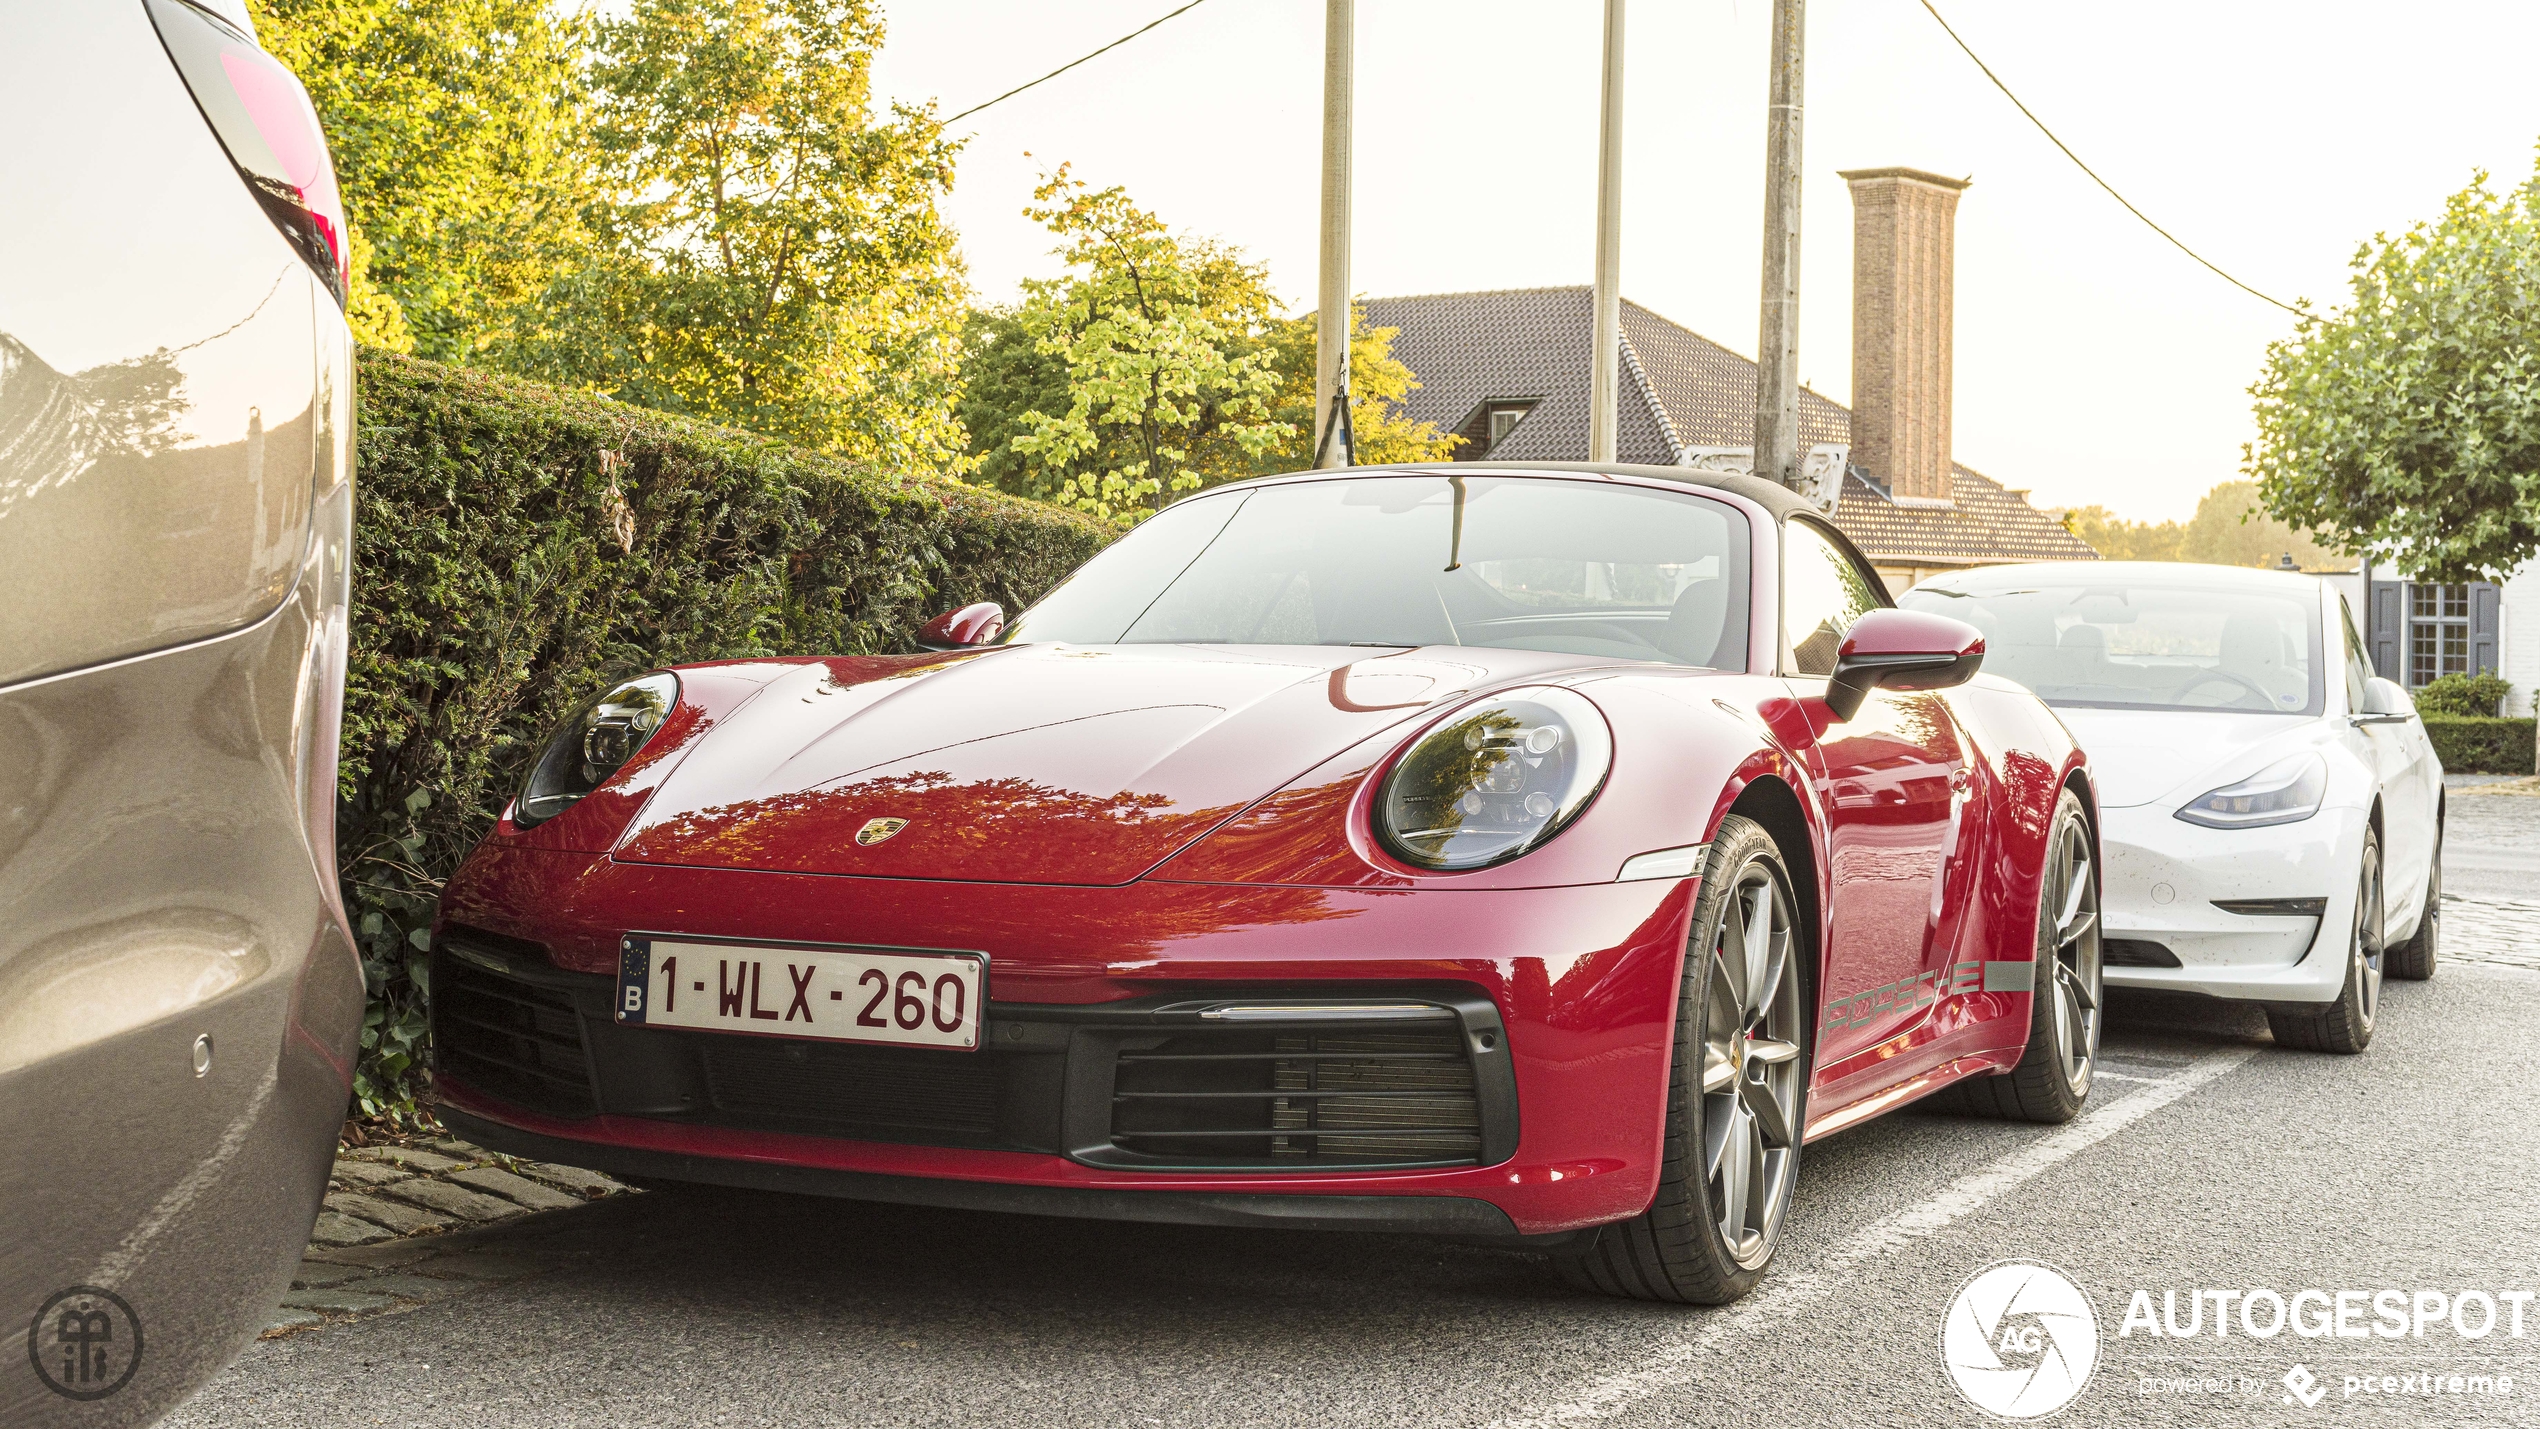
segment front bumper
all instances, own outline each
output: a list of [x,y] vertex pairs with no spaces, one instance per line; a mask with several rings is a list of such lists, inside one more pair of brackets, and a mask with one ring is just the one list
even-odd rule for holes
[[[2334,1000],[2345,978],[2344,933],[2351,928],[2366,817],[2361,811],[2331,807],[2297,823],[2238,830],[2209,829],[2174,818],[2169,808],[2158,804],[2105,810],[2102,816],[2104,932],[2111,945],[2104,978],[2112,986],[2181,991],[2237,1000],[2322,1003]],[[2321,899],[2319,916],[2230,912],[2217,902]],[[2145,966],[2131,959],[2155,960],[2165,954],[2178,966]]]
[[[1693,880],[1484,892],[1405,892],[1150,883],[1103,889],[933,883],[620,865],[586,856],[498,849],[453,881],[433,977],[436,1019],[465,1018],[496,1030],[438,1037],[443,1106],[483,1145],[634,1174],[1054,1213],[1231,1224],[1299,1223],[1505,1236],[1553,1234],[1624,1218],[1644,1209],[1656,1185],[1675,997]],[[615,936],[630,926],[771,939],[976,949],[990,955],[991,1004],[981,1052],[888,1049],[616,1025],[611,1009]],[[1418,1004],[1410,1018],[1209,1022],[1194,1009],[1236,1003],[1344,1003],[1352,999]],[[478,1000],[469,987],[500,972],[519,1006]]]

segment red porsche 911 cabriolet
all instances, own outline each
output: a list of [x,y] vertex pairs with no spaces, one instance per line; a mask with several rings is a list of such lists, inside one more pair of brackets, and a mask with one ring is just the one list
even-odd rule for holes
[[2027,690],[1979,672],[1982,638],[1959,621],[1891,608],[1878,577],[1814,510],[1773,484],[1672,468],[1463,465],[1311,473],[1224,486],[1168,506],[1014,620],[978,605],[930,623],[919,655],[756,660],[670,669],[620,683],[566,722],[497,827],[446,888],[430,980],[443,1117],[486,1147],[628,1174],[930,1204],[1144,1220],[1436,1232],[1544,1248],[1579,1282],[1633,1297],[1718,1302],[1751,1289],[1774,1253],[1804,1143],[1944,1088],[1971,1110],[2048,1122],[2073,1117],[2091,1086],[2101,995],[2095,811],[2083,754]]

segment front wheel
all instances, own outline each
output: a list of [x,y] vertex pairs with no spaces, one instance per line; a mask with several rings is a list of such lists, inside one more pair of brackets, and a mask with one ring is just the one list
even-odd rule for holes
[[1650,1209],[1630,1220],[1601,1227],[1555,1257],[1565,1277],[1581,1287],[1644,1300],[1720,1304],[1742,1297],[1758,1283],[1774,1253],[1797,1174],[1812,1047],[1805,983],[1810,960],[1797,924],[1792,886],[1777,844],[1759,824],[1734,814],[1723,820],[1705,864],[1683,968],[1660,1182]]
[[2060,797],[2047,842],[2047,860],[2041,874],[2032,983],[2032,1015],[2027,1044],[2020,1062],[2009,1073],[1960,1082],[1961,1105],[1977,1114],[2049,1124],[2069,1121],[2080,1113],[2091,1088],[2101,1037],[2104,988],[2099,874],[2081,800],[2068,789]]
[[2345,955],[2345,976],[2336,999],[2326,1004],[2275,1004],[2266,1008],[2272,1034],[2280,1045],[2307,1050],[2349,1055],[2363,1052],[2371,1041],[2377,1016],[2384,970],[2382,869],[2377,831],[2366,829],[2354,918]]

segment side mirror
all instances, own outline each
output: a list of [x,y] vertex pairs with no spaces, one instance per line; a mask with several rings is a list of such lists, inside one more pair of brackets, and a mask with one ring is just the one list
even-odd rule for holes
[[2353,713],[2353,722],[2357,724],[2388,723],[2404,723],[2416,712],[2413,699],[2404,687],[2386,678],[2372,677],[2366,683],[2362,708]]
[[1838,722],[1854,717],[1872,687],[1904,691],[1936,690],[1962,684],[1978,672],[1985,649],[1984,637],[1975,627],[1956,619],[1920,611],[1877,609],[1860,616],[1845,635],[1825,698]]
[[983,646],[993,641],[1004,629],[1005,615],[1000,605],[990,602],[980,602],[940,615],[927,622],[916,635],[916,642],[921,648],[932,651],[950,651]]

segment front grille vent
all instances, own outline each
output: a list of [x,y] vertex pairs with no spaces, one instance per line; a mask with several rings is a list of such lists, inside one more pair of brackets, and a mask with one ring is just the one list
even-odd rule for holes
[[430,1008],[436,1066],[459,1080],[530,1109],[562,1117],[588,1117],[596,1111],[581,1024],[568,990],[512,977],[486,964],[505,965],[509,941],[454,934],[434,961]]
[[2177,968],[2183,966],[2178,957],[2162,944],[2154,941],[2110,938],[2102,941],[2102,957],[2104,966],[2127,967]]
[[1140,1160],[1198,1167],[1347,1165],[1452,1165],[1478,1162],[1484,1138],[1475,1074],[1458,1030],[1219,1031],[1175,1037],[1150,1048],[1122,1050],[1114,1079],[1112,1145]]

